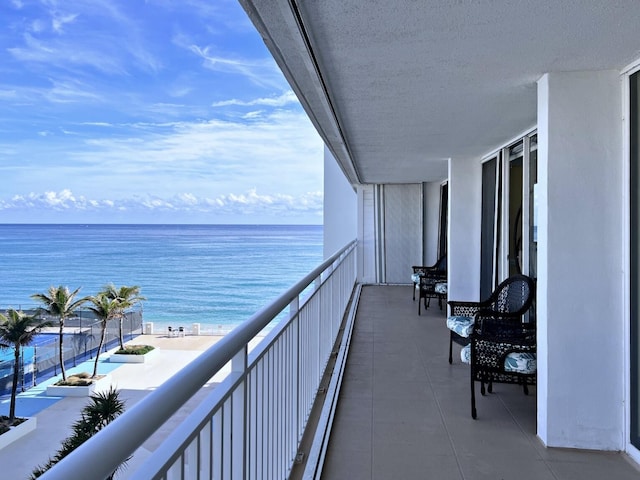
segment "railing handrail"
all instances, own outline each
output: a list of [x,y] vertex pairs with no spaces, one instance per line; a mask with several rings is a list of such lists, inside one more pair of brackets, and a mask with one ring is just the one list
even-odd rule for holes
[[[121,415],[109,425],[83,444],[40,477],[44,480],[85,480],[89,478],[106,478],[121,464],[128,458],[190,398],[201,388],[241,350],[253,339],[283,310],[337,260],[345,253],[356,247],[356,239],[327,259],[310,273],[281,295],[272,303],[266,306],[230,332],[173,376]],[[136,421],[143,417],[145,421]]]

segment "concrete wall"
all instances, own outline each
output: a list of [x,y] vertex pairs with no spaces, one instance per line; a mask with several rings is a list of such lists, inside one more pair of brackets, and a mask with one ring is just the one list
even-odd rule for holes
[[538,261],[538,436],[549,446],[612,450],[624,449],[624,338],[622,224],[622,155],[621,83],[619,72],[561,72],[545,75],[538,83],[539,200]]
[[354,189],[349,183],[329,150],[325,146],[324,155],[324,188],[323,231],[324,237],[323,250],[324,258],[327,258],[351,241],[355,239],[357,234],[357,195]]
[[449,204],[448,265],[449,299],[456,300],[479,301],[480,263],[481,194],[481,176],[482,172],[480,159],[449,159]]

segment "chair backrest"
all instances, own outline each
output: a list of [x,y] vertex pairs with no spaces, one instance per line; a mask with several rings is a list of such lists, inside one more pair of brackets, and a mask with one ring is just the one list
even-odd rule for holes
[[529,308],[533,302],[534,282],[530,277],[518,274],[510,277],[503,281],[494,291],[486,302],[490,304],[490,309],[501,313],[524,314]]
[[445,256],[441,256],[436,263],[433,268],[438,271],[445,272],[446,272],[447,264],[447,257]]

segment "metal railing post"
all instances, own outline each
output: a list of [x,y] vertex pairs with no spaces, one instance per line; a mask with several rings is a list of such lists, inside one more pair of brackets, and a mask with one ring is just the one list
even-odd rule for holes
[[224,470],[231,473],[230,478],[234,480],[244,480],[246,477],[246,456],[247,434],[246,414],[247,412],[247,377],[246,377],[248,362],[248,346],[246,345],[231,359],[231,368],[232,372],[241,374],[243,377],[242,385],[233,392],[232,397],[232,410],[231,427],[234,434],[232,438],[231,453],[231,460],[232,464]]

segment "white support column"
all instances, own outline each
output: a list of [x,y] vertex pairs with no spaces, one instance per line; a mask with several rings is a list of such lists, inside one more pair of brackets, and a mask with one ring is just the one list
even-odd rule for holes
[[449,298],[457,300],[474,301],[479,300],[480,267],[481,192],[481,176],[482,172],[480,159],[449,159],[449,204],[448,265]]
[[546,74],[538,83],[538,153],[539,213],[538,236],[538,434],[546,445],[592,449],[619,450],[624,449],[624,333],[622,227],[622,155],[621,80],[617,71],[558,73]]

